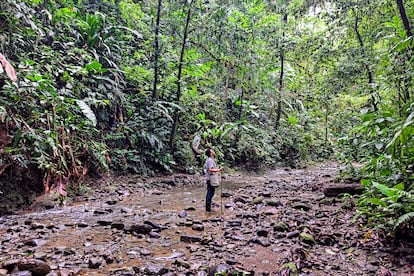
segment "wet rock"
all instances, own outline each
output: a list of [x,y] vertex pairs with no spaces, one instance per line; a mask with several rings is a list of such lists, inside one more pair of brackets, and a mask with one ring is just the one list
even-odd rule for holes
[[166,274],[169,270],[161,264],[148,263],[141,269],[144,273],[144,275],[161,275]]
[[225,273],[229,272],[230,268],[227,264],[219,264],[214,267],[210,269],[208,275],[225,275]]
[[45,261],[47,257],[47,254],[43,252],[36,252],[33,254],[33,258]]
[[146,224],[133,224],[128,227],[124,228],[125,232],[134,232],[138,234],[148,234],[152,231],[152,227],[150,225]]
[[247,203],[247,199],[243,197],[237,196],[239,197],[235,197],[234,200],[235,203],[240,203],[244,204]]
[[337,243],[335,235],[329,234],[322,234],[324,233],[317,235],[318,243],[322,245],[331,246]]
[[65,246],[61,246],[63,247],[55,247],[54,249],[54,253],[57,254],[61,254],[65,256],[74,255],[76,252],[76,250],[72,248],[69,248]]
[[190,263],[185,261],[181,259],[176,259],[178,260],[175,260],[174,264],[178,267],[183,267],[187,269],[189,269],[191,267]]
[[186,235],[182,235],[180,238],[180,239],[182,242],[191,243],[196,242],[200,242],[204,239],[200,236]]
[[379,268],[379,267],[374,265],[368,264],[367,265],[360,267],[363,269],[361,270],[367,271],[373,273],[377,272]]
[[266,229],[258,229],[256,232],[256,234],[260,237],[267,237],[269,233],[270,232]]
[[163,184],[165,184],[169,186],[176,186],[176,182],[173,180],[164,180],[160,182]]
[[225,235],[226,238],[230,238],[231,240],[238,241],[243,241],[246,239],[243,236],[235,234],[231,234],[229,235]]
[[359,194],[363,192],[364,188],[363,184],[357,183],[335,183],[333,184],[326,184],[323,190],[324,195],[328,197],[337,196],[344,193],[351,194]]
[[290,239],[293,238],[298,237],[300,234],[300,232],[296,230],[288,233],[287,233],[286,237]]
[[161,238],[161,234],[157,232],[153,231],[151,231],[148,235],[152,238],[158,239]]
[[231,265],[235,265],[239,263],[237,260],[233,259],[227,259],[226,262],[226,264]]
[[204,229],[204,225],[198,224],[196,224],[192,226],[192,229],[196,231],[204,231],[205,227]]
[[124,271],[124,273],[123,271],[121,275],[124,276],[134,276],[137,274],[134,272],[128,271]]
[[98,209],[94,210],[93,214],[96,215],[108,214],[113,212],[113,210],[108,208],[106,209]]
[[88,227],[90,225],[86,222],[80,221],[82,222],[79,222],[77,223],[77,227],[84,228]]
[[34,247],[44,244],[45,242],[44,240],[38,239],[32,238],[34,239],[28,239],[23,241],[24,245],[32,247]]
[[270,246],[270,241],[267,239],[259,237],[260,238],[256,237],[250,240],[251,243],[255,243],[264,246],[262,247],[266,247]]
[[114,205],[118,203],[118,200],[114,199],[109,200],[105,201],[106,204],[110,205]]
[[190,227],[194,225],[194,222],[192,220],[188,219],[185,223],[184,221],[184,226],[189,227]]
[[127,254],[130,258],[134,258],[140,253],[136,250],[131,250],[127,252]]
[[[185,253],[181,251],[176,251],[178,252],[173,252],[171,255],[167,256],[157,257],[153,259],[155,260],[161,261],[164,260],[171,260],[185,256]],[[191,253],[191,248],[190,251]],[[194,252],[197,250],[193,251]]]
[[23,271],[26,270],[39,275],[45,275],[49,273],[51,269],[50,268],[49,263],[48,265],[45,261],[34,259],[23,259],[18,262],[18,266],[19,270]]
[[112,224],[112,221],[110,220],[98,220],[97,223],[98,225],[103,226],[108,226]]
[[43,229],[47,227],[43,224],[36,223],[32,223],[30,226],[30,229],[32,230]]
[[292,208],[301,210],[306,211],[310,210],[312,208],[311,205],[308,204],[303,202],[299,202],[292,204]]
[[122,230],[125,228],[125,224],[123,222],[119,221],[117,222],[115,222],[111,223],[111,228],[115,229]]
[[133,212],[134,211],[130,209],[125,207],[122,207],[120,211],[122,212],[120,213],[127,214],[132,214]]
[[104,261],[100,258],[93,257],[88,260],[88,267],[92,269],[96,269],[100,267]]
[[407,255],[405,258],[409,264],[414,265],[414,255]]
[[148,256],[152,255],[152,252],[149,250],[145,248],[141,249],[140,248],[139,254],[140,252],[140,255],[144,256]]
[[242,221],[240,220],[230,220],[226,222],[227,226],[230,227],[238,227],[242,226]]
[[8,260],[1,264],[2,266],[2,268],[9,270],[7,271],[12,271],[18,266],[19,260],[17,259],[11,259],[13,260]]
[[227,209],[231,209],[235,206],[231,203],[227,203],[223,206]]
[[279,212],[276,208],[272,207],[273,208],[268,208],[263,211],[262,214],[266,215],[267,216],[277,215]]
[[150,225],[153,229],[160,230],[162,230],[163,227],[159,224],[149,220],[145,220],[147,221],[144,221],[144,224]]
[[27,270],[23,270],[25,271],[18,271],[11,274],[14,276],[33,276],[32,272]]
[[264,191],[260,193],[260,196],[267,198],[270,198],[272,195],[271,191]]
[[269,206],[276,207],[283,206],[283,205],[280,201],[276,200],[267,200],[266,199],[265,204]]
[[111,264],[114,263],[114,262],[116,258],[115,259],[114,255],[110,254],[106,255],[103,256],[103,257],[105,261],[107,264]]

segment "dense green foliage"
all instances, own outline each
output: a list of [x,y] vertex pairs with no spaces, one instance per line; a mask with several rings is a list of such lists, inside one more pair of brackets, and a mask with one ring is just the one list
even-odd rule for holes
[[45,191],[57,188],[62,194],[66,186],[75,186],[81,176],[110,170],[117,173],[132,172],[146,174],[161,171],[183,170],[189,172],[199,170],[202,160],[200,152],[210,146],[215,147],[220,160],[231,167],[238,166],[253,168],[283,164],[295,166],[298,162],[338,157],[350,164],[356,161],[365,164],[361,173],[368,191],[360,199],[360,213],[369,216],[369,221],[396,228],[413,224],[414,103],[413,98],[413,38],[411,28],[414,16],[414,1],[322,1],[280,0],[184,2],[159,1],[5,0],[0,11],[0,51],[16,70],[18,81],[12,81],[6,72],[0,71],[0,176],[4,179],[12,179],[19,170],[40,170]]

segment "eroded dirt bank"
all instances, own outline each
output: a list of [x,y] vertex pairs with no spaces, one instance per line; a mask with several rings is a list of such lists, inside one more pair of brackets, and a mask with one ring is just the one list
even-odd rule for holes
[[213,213],[204,212],[205,187],[202,177],[182,175],[146,179],[127,177],[101,179],[102,190],[91,195],[86,200],[47,210],[30,212],[0,218],[0,275],[16,274],[21,275],[214,275],[214,273],[227,271],[229,275],[413,275],[414,250],[411,244],[396,248],[382,243],[375,234],[353,222],[353,201],[323,197],[322,186],[332,181],[336,174],[336,164],[324,164],[316,167],[294,170],[280,169],[269,171],[260,175],[226,174],[222,188],[217,188]]

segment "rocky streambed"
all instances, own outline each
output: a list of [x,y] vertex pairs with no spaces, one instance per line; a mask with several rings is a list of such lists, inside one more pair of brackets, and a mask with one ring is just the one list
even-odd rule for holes
[[213,212],[207,214],[204,209],[205,188],[202,176],[176,175],[152,178],[121,177],[100,179],[99,190],[78,201],[55,207],[47,198],[40,198],[32,210],[0,218],[0,275],[213,275],[414,275],[414,250],[412,244],[386,244],[373,232],[354,220],[354,201],[348,198],[325,197],[322,191],[323,186],[333,181],[338,167],[334,164],[324,164],[302,169],[279,169],[266,172],[261,175],[231,174],[224,175],[223,187],[216,189]]

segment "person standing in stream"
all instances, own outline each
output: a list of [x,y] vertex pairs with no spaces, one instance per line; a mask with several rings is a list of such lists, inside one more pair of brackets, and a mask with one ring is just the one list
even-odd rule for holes
[[215,187],[211,186],[210,179],[210,174],[216,172],[220,172],[224,170],[223,168],[217,168],[217,167],[214,160],[215,152],[214,150],[209,148],[205,151],[207,158],[205,162],[206,178],[207,189],[206,200],[206,211],[211,213],[211,209],[212,199],[214,195],[215,191]]

